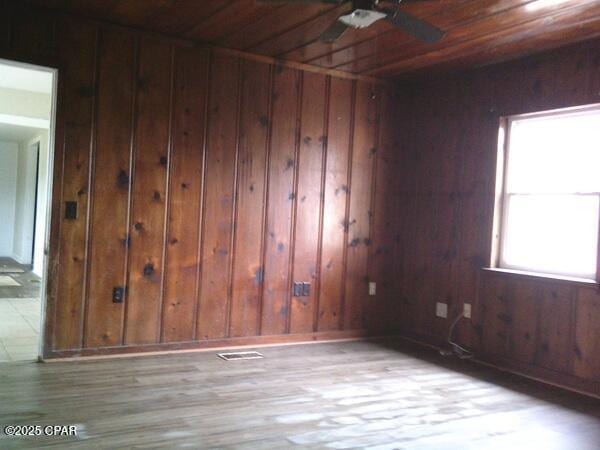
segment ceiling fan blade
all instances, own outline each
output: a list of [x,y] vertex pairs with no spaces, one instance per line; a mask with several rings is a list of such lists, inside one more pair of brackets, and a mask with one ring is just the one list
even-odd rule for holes
[[440,40],[445,34],[445,32],[434,26],[403,11],[399,9],[396,11],[388,11],[388,16],[387,18],[392,24],[410,34],[418,39],[427,43],[434,43]]
[[348,26],[337,19],[331,26],[330,26],[320,35],[319,40],[325,43],[332,43],[337,39],[347,30]]
[[257,3],[267,3],[286,4],[293,3],[297,4],[299,3],[312,4],[316,3],[327,4],[341,4],[346,2],[350,0],[256,0]]

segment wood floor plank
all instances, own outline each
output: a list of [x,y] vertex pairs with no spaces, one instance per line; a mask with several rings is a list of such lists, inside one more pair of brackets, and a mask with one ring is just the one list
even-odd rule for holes
[[75,424],[78,428],[78,437],[44,437],[10,438],[0,432],[0,448],[208,448],[236,449],[327,448],[413,449],[472,448],[511,449],[515,448],[594,449],[600,438],[600,402],[462,361],[444,359],[432,351],[391,340],[378,342],[361,341],[261,348],[264,359],[227,362],[208,352],[42,364],[30,363],[0,363],[0,423],[15,425]]

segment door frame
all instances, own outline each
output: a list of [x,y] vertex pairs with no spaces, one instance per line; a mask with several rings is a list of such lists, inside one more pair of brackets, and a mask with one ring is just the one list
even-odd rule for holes
[[30,145],[30,147],[36,147],[35,158],[35,172],[34,195],[34,203],[33,228],[32,237],[33,235],[33,240],[31,248],[31,261],[32,271],[35,267],[35,260],[36,240],[37,222],[39,214],[38,213],[39,180],[40,172],[40,162],[41,142],[39,139]]
[[[52,77],[51,104],[50,119],[48,131],[48,164],[46,186],[47,190],[46,195],[46,214],[44,228],[44,243],[42,276],[40,288],[40,323],[38,345],[38,362],[43,360],[46,333],[47,319],[49,263],[51,239],[51,227],[53,204],[52,199],[55,173],[55,140],[57,117],[58,80],[59,74],[59,68],[29,63],[0,57],[0,63],[17,67],[50,73]],[[36,187],[39,188],[39,179],[36,183]],[[37,210],[36,214],[39,218],[39,213]]]

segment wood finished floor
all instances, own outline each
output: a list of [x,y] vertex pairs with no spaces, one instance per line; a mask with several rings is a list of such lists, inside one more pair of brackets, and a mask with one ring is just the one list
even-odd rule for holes
[[28,363],[0,363],[0,424],[76,424],[79,428],[79,438],[8,438],[0,433],[0,449],[29,448],[189,448],[283,449],[287,448],[450,449],[507,449],[595,450],[600,448],[600,402],[464,362],[443,360],[431,351],[418,349],[404,343],[347,342],[262,348],[265,359],[225,362],[211,352],[44,364]]

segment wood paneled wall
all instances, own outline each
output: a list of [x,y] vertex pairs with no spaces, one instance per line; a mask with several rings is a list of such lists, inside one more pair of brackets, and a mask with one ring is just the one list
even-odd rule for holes
[[[370,315],[380,313],[391,292],[382,286],[390,283],[369,263],[391,253],[394,223],[383,187],[395,183],[395,128],[380,116],[391,117],[398,101],[388,87],[374,82],[344,78],[244,58],[221,50],[202,48],[121,28],[18,8],[9,11],[7,1],[2,9],[10,30],[0,43],[1,54],[9,58],[56,65],[59,69],[58,118],[55,155],[51,263],[45,349],[46,357],[109,352],[345,337],[380,332],[384,327]],[[310,297],[292,297],[292,281],[311,282]],[[77,220],[63,219],[65,201],[78,202]],[[378,296],[368,297],[368,280],[379,282],[382,287]],[[124,303],[113,303],[113,288],[125,287]]]
[[593,41],[538,56],[447,77],[413,84],[405,90],[411,97],[402,107],[400,152],[406,160],[401,165],[399,236],[395,265],[398,269],[397,319],[402,333],[440,344],[446,340],[450,320],[435,318],[435,302],[447,302],[450,306],[450,318],[456,317],[465,302],[474,305],[472,322],[463,320],[458,331],[460,341],[473,347],[480,358],[498,365],[549,381],[600,394],[600,297],[597,289],[576,284],[481,271],[490,266],[498,133],[500,116],[546,110],[600,102],[600,41]]

